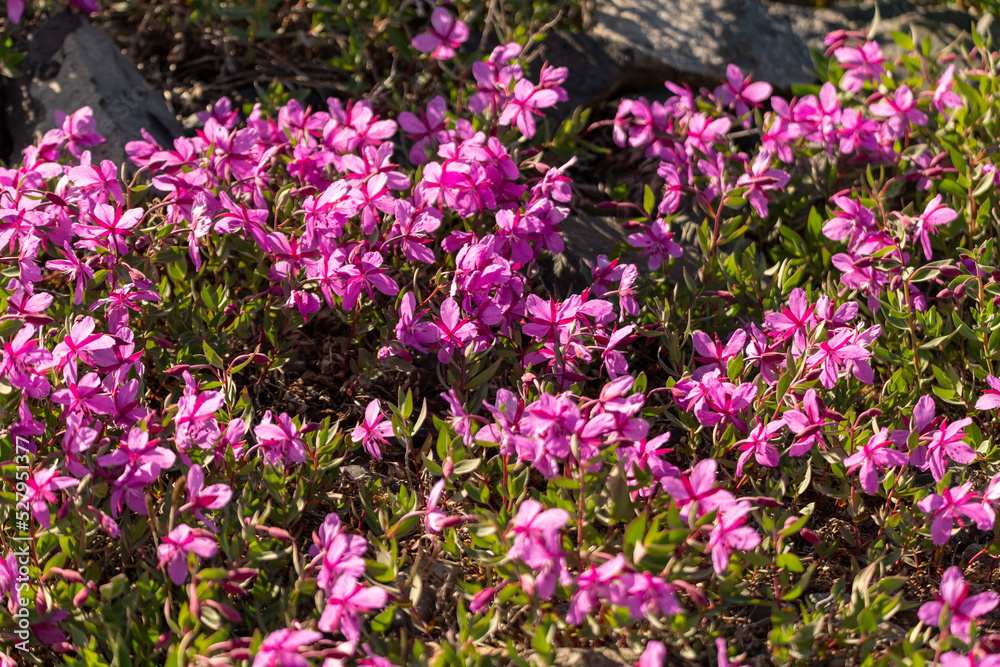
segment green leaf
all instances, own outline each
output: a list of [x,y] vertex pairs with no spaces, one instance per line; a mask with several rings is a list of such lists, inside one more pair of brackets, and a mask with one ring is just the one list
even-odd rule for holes
[[207,341],[203,341],[202,345],[205,356],[209,364],[214,367],[220,369],[224,368],[224,363],[220,355],[209,345]]
[[914,50],[915,46],[913,39],[904,33],[896,31],[890,31],[890,34],[893,40],[903,49],[907,51]]
[[792,601],[798,599],[805,592],[814,573],[817,568],[818,563],[814,562],[808,568],[795,586],[782,596],[782,601]]
[[791,553],[778,554],[776,561],[777,567],[788,570],[792,572],[800,573],[804,571],[804,568],[799,557]]

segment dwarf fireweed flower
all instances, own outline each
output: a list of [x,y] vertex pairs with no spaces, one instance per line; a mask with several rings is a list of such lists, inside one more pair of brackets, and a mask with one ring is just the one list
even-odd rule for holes
[[707,374],[713,371],[718,371],[721,375],[727,372],[728,363],[742,352],[746,342],[746,332],[742,329],[737,329],[730,336],[726,344],[722,344],[717,335],[714,341],[704,332],[696,331],[692,333],[692,341],[696,351],[701,356],[695,356],[694,360],[706,365],[701,366],[695,370],[692,376],[694,380],[699,380]]
[[955,64],[950,64],[940,78],[933,93],[932,105],[942,114],[947,118],[950,114],[947,110],[963,108],[964,104],[961,96],[951,90],[954,83],[954,76]]
[[792,338],[796,351],[801,351],[806,348],[808,335],[811,329],[817,322],[814,313],[815,306],[809,302],[804,291],[800,288],[794,288],[789,296],[788,305],[782,308],[780,312],[766,312],[763,327],[771,337],[778,341],[785,341]]
[[531,139],[536,131],[536,125],[534,117],[542,115],[540,109],[555,105],[559,100],[559,96],[556,90],[537,87],[526,79],[521,79],[515,86],[513,96],[507,100],[498,122],[500,126],[515,125],[525,138]]
[[545,509],[537,500],[527,499],[520,504],[519,511],[510,524],[510,529],[514,535],[514,543],[508,554],[510,558],[522,560],[531,567],[535,567],[532,563],[548,560],[551,555],[562,553],[559,530],[569,522],[570,516],[564,509]]
[[959,486],[945,489],[942,494],[930,494],[917,503],[920,510],[925,513],[932,522],[931,533],[934,544],[940,546],[947,542],[954,526],[954,520],[958,521],[960,526],[964,526],[963,516],[973,520],[980,530],[990,530],[993,526],[993,516],[982,506],[976,494],[971,491],[972,483],[968,483]]
[[255,427],[254,432],[258,442],[258,446],[263,450],[266,463],[277,466],[284,464],[286,459],[293,463],[305,463],[307,454],[298,428],[287,413],[282,412],[275,423],[272,413],[268,409],[259,425]]
[[923,213],[912,221],[914,238],[920,242],[927,260],[931,260],[932,252],[930,238],[930,233],[936,233],[938,227],[945,225],[958,217],[958,213],[954,210],[943,205],[941,195],[937,195],[927,203]]
[[784,188],[790,180],[790,175],[781,169],[771,168],[772,156],[762,151],[750,162],[745,164],[746,173],[738,178],[736,184],[736,188],[746,188],[743,197],[747,199],[759,216],[763,218],[767,216],[769,212],[767,191]]
[[439,6],[434,9],[431,19],[431,25],[427,32],[421,34],[414,38],[412,42],[414,48],[423,53],[429,53],[431,58],[438,60],[448,60],[455,56],[455,49],[467,40],[469,33],[468,26],[463,22],[454,18],[446,8]]
[[660,483],[682,512],[682,516],[687,516],[696,503],[699,517],[718,509],[735,504],[735,500],[730,492],[718,486],[716,477],[717,463],[715,459],[708,458],[700,461],[689,471],[676,476],[668,476],[661,479]]
[[[858,331],[849,329],[840,331],[827,340],[820,343],[819,350],[807,358],[806,363],[810,368],[818,369],[822,385],[831,390],[836,384],[843,369],[852,370],[855,377],[863,383],[870,384],[874,382],[873,372],[867,360],[872,355],[866,346],[871,343],[858,339]],[[871,338],[877,338],[882,330],[877,324],[869,330]]]
[[678,602],[672,586],[659,577],[646,572],[624,572],[620,578],[620,585],[613,589],[611,599],[612,603],[628,607],[630,618],[637,620],[644,617],[651,612],[659,616],[672,616],[679,613],[683,613],[683,608]]
[[939,592],[934,594],[935,600],[922,605],[918,612],[919,619],[925,624],[944,628],[945,623],[952,634],[967,642],[971,641],[972,620],[989,612],[997,606],[1000,599],[996,592],[986,592],[970,596],[968,583],[964,581],[961,570],[953,566],[948,568],[942,578]]
[[267,635],[261,644],[254,658],[253,667],[308,667],[309,663],[299,651],[304,647],[319,641],[323,637],[322,633],[312,630],[300,630],[280,629]]
[[647,643],[646,647],[641,655],[636,667],[663,667],[667,654],[666,646],[661,642],[653,640]]
[[828,423],[827,413],[822,404],[815,389],[809,389],[802,400],[801,409],[787,409],[781,413],[781,417],[785,424],[797,436],[788,453],[792,456],[802,456],[808,454],[816,444],[825,449],[822,428],[824,424]]
[[988,375],[986,380],[991,389],[985,390],[975,404],[976,410],[993,410],[1000,407],[1000,379],[992,375]]
[[180,511],[190,510],[209,527],[212,532],[218,532],[217,528],[213,522],[208,519],[202,514],[201,510],[206,509],[218,510],[226,506],[232,497],[232,489],[226,484],[216,484],[204,487],[204,473],[201,466],[196,464],[188,470],[186,488],[188,496],[188,503],[182,506]]
[[879,471],[884,470],[888,467],[897,467],[906,465],[909,458],[907,454],[891,448],[888,429],[883,428],[876,433],[860,449],[843,461],[848,467],[847,473],[850,474],[859,468],[862,487],[866,493],[873,494],[877,492],[879,480]]
[[940,664],[944,667],[1000,667],[1000,655],[996,654],[989,654],[981,656],[974,652],[967,655],[963,655],[957,652],[949,651],[941,655]]
[[97,126],[93,116],[93,111],[90,106],[80,108],[69,116],[57,109],[55,115],[55,124],[60,127],[68,150],[76,157],[80,157],[82,153],[82,147],[99,145],[105,141],[96,131]]
[[884,97],[881,101],[871,105],[868,109],[873,115],[886,118],[882,126],[882,134],[887,140],[894,141],[904,137],[910,125],[925,125],[927,121],[927,115],[916,108],[916,102],[912,92],[907,86],[901,85],[894,93],[892,98]]
[[577,576],[576,581],[577,590],[572,597],[566,617],[567,622],[574,625],[580,625],[587,614],[591,613],[601,599],[609,599],[612,583],[617,581],[625,565],[625,557],[620,554],[599,566],[591,565]]
[[758,533],[751,527],[746,525],[747,514],[751,511],[752,507],[749,501],[744,500],[721,508],[715,522],[714,526],[709,527],[709,537],[705,550],[710,553],[714,569],[717,574],[722,575],[728,570],[730,557],[733,551],[737,549],[745,551],[752,550],[762,542]]
[[742,71],[735,64],[729,64],[726,73],[726,82],[715,90],[715,95],[725,107],[733,107],[737,116],[741,117],[748,113],[750,107],[757,107],[770,96],[773,89],[771,85],[765,82],[751,82],[752,77],[748,75],[744,78]]
[[224,396],[218,391],[199,391],[198,386],[188,371],[184,371],[185,388],[184,393],[178,400],[175,437],[177,448],[183,452],[193,446],[203,449],[211,449],[222,433],[214,416],[224,405]]
[[880,77],[886,74],[884,63],[888,60],[883,56],[880,46],[875,42],[867,42],[855,46],[838,48],[834,51],[834,55],[845,72],[841,82],[842,89],[848,92],[857,92],[861,90],[866,82],[873,81],[877,82]]
[[736,473],[736,479],[742,477],[744,465],[752,454],[758,464],[768,467],[777,467],[780,461],[780,455],[777,449],[771,442],[785,425],[784,420],[778,419],[765,424],[761,421],[751,430],[746,439],[737,442],[739,449],[743,452],[738,459]]
[[52,525],[48,503],[53,503],[59,501],[56,492],[80,484],[77,479],[60,475],[57,465],[53,465],[51,468],[39,470],[29,477],[27,481],[27,491],[25,497],[34,517],[43,527],[48,528]]
[[350,642],[356,642],[360,637],[361,622],[358,614],[382,608],[388,602],[388,594],[383,588],[364,586],[352,577],[341,576],[334,585],[318,624],[319,630],[332,633],[341,632]]
[[11,614],[16,613],[19,607],[19,596],[17,591],[18,583],[18,570],[17,557],[14,552],[9,552],[6,557],[0,560],[0,599],[5,595],[8,597],[7,607]]
[[352,441],[361,443],[365,450],[369,452],[376,459],[381,460],[381,452],[378,443],[388,444],[386,438],[393,435],[392,422],[387,420],[380,410],[380,399],[375,399],[368,403],[363,421],[356,425],[351,434]]
[[963,464],[968,464],[976,460],[976,453],[970,446],[963,442],[965,435],[963,428],[972,423],[971,418],[966,418],[950,423],[943,421],[936,431],[930,431],[928,444],[915,450],[912,455],[912,463],[923,470],[931,469],[935,481],[941,481],[944,476],[948,459]]
[[181,585],[188,579],[188,554],[193,553],[202,558],[211,558],[217,553],[218,549],[214,539],[192,529],[186,524],[180,524],[166,536],[162,540],[158,548],[160,567],[165,568],[174,584]]

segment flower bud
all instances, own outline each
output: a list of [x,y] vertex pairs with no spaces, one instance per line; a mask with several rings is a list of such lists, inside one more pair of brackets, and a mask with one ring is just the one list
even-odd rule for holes
[[486,609],[492,602],[497,592],[497,589],[493,587],[488,587],[475,594],[472,599],[469,606],[469,610],[474,613],[480,613]]
[[821,541],[821,537],[813,531],[807,528],[803,528],[800,532],[800,536],[808,542],[812,544],[819,544]]

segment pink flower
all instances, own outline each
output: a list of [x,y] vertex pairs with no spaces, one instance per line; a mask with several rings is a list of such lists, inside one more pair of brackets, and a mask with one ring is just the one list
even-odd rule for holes
[[309,667],[309,662],[299,653],[302,647],[319,641],[323,637],[322,633],[312,630],[300,630],[280,629],[269,634],[265,637],[256,654],[252,667]]
[[504,126],[515,124],[524,137],[529,139],[534,136],[536,129],[534,117],[542,115],[539,109],[555,105],[558,101],[558,94],[555,90],[538,87],[526,79],[521,79],[515,86],[513,96],[508,99],[498,121],[499,125]]
[[771,95],[773,89],[771,85],[765,82],[751,82],[752,77],[748,75],[744,78],[742,71],[735,64],[729,64],[727,68],[726,82],[715,90],[715,94],[724,106],[734,106],[737,117],[741,117],[749,112],[749,107],[757,107]]
[[199,391],[198,385],[188,371],[184,371],[185,387],[183,395],[178,399],[178,409],[175,422],[176,432],[175,439],[178,450],[182,452],[195,445],[202,449],[211,449],[221,434],[215,415],[224,405],[225,398],[220,391]]
[[934,544],[940,546],[947,543],[956,519],[960,526],[964,526],[963,516],[973,520],[982,531],[992,529],[994,517],[977,501],[976,494],[971,492],[972,482],[944,490],[942,494],[930,494],[916,504],[932,520],[931,533]]
[[797,437],[788,451],[791,456],[802,456],[808,453],[817,444],[823,447],[823,442],[822,426],[827,422],[826,413],[815,389],[808,389],[802,401],[801,410],[793,409],[787,409],[780,415],[788,427]]
[[467,318],[461,317],[461,310],[457,302],[449,296],[444,301],[440,308],[440,318],[434,320],[436,330],[438,349],[437,357],[440,363],[449,363],[457,352],[464,350],[466,344],[475,336],[477,331],[475,325]]
[[19,23],[24,10],[24,0],[7,0],[7,13],[8,17],[12,23],[17,24]]
[[989,654],[978,657],[975,652],[965,655],[952,651],[948,651],[941,656],[940,663],[943,667],[1000,667],[1000,654]]
[[48,503],[55,503],[59,500],[55,492],[78,485],[79,481],[72,477],[61,476],[55,464],[50,468],[37,471],[27,480],[27,490],[25,497],[34,517],[43,527],[48,528],[52,525]]
[[746,525],[746,516],[752,508],[749,501],[741,501],[727,507],[722,508],[710,533],[706,549],[711,555],[714,568],[717,574],[721,575],[727,571],[731,554],[736,549],[747,551],[755,548],[762,542],[759,534],[752,528]]
[[976,401],[975,408],[978,410],[993,410],[1000,407],[1000,379],[992,375],[988,375],[986,380],[991,388],[984,391],[982,396]]
[[843,69],[847,70],[841,81],[841,87],[848,92],[859,92],[867,81],[876,81],[886,73],[883,65],[887,59],[883,56],[880,46],[874,41],[851,47],[842,47],[835,50],[834,54]]
[[218,549],[214,539],[193,530],[186,524],[180,524],[166,536],[162,540],[158,548],[159,560],[159,566],[167,570],[172,581],[177,585],[182,585],[188,579],[188,554],[193,553],[203,558],[211,558],[216,554]]
[[636,667],[663,667],[667,654],[665,645],[661,642],[653,640],[648,642],[645,649],[640,657]]
[[64,137],[67,142],[67,149],[76,157],[80,157],[82,153],[82,147],[98,145],[106,141],[95,131],[97,127],[93,115],[93,110],[88,106],[79,109],[71,115],[67,116],[63,111],[55,110],[55,124],[60,126]]
[[803,351],[806,347],[808,334],[812,326],[816,324],[816,319],[813,314],[815,306],[809,303],[805,293],[801,288],[794,288],[790,294],[787,307],[782,308],[780,312],[766,312],[763,328],[774,338],[778,341],[785,341],[792,338],[797,351]]
[[571,599],[565,620],[572,625],[580,625],[587,614],[591,613],[598,604],[599,599],[607,599],[610,593],[610,585],[618,579],[625,565],[625,557],[620,554],[599,566],[589,565],[587,569],[580,573],[576,579],[577,589]]
[[428,31],[419,35],[413,39],[412,44],[417,50],[423,53],[429,53],[431,58],[439,60],[448,60],[455,56],[455,49],[468,39],[469,31],[468,26],[460,20],[456,20],[446,8],[439,6],[434,9],[431,19],[431,25]]
[[864,444],[862,448],[843,461],[848,467],[847,473],[850,474],[860,467],[860,476],[863,490],[869,494],[876,494],[879,482],[878,471],[890,467],[897,467],[907,465],[908,457],[906,453],[891,449],[888,430],[883,428]]
[[665,219],[661,218],[653,222],[648,231],[629,235],[628,242],[633,247],[642,248],[641,256],[649,256],[648,266],[650,270],[657,270],[666,257],[680,258],[683,254],[683,248],[672,240],[674,235],[670,230],[670,224]]
[[927,260],[931,260],[932,252],[929,234],[935,232],[938,227],[948,224],[959,216],[955,210],[943,205],[941,195],[937,195],[927,203],[923,213],[917,218],[914,233],[915,238],[920,241]]
[[307,453],[298,428],[287,413],[282,412],[275,424],[271,411],[267,410],[261,422],[254,430],[259,447],[264,450],[265,462],[274,466],[285,465],[285,458],[294,463],[304,463],[307,458]]
[[364,449],[377,459],[381,461],[381,453],[378,443],[388,444],[386,438],[394,435],[391,421],[386,420],[380,409],[380,399],[374,399],[368,404],[363,421],[356,425],[351,434],[352,442],[361,442]]
[[935,108],[942,114],[948,117],[948,109],[958,109],[963,107],[964,103],[961,97],[956,93],[951,90],[954,83],[953,78],[954,76],[955,64],[950,64],[940,78],[933,94],[932,103]]
[[735,186],[747,188],[742,196],[747,200],[762,219],[768,215],[768,204],[769,198],[765,193],[766,191],[780,189],[786,186],[790,179],[790,175],[783,170],[770,168],[772,156],[766,152],[762,152],[755,157],[753,161],[745,165],[745,174],[739,177]]
[[564,509],[545,509],[537,500],[527,499],[520,504],[518,513],[511,522],[510,527],[514,534],[514,543],[509,552],[509,558],[521,560],[533,568],[542,561],[547,560],[550,554],[561,553],[561,548],[559,530],[569,522],[570,516]]
[[694,360],[705,364],[695,370],[692,376],[695,380],[699,380],[707,374],[717,370],[722,376],[727,373],[728,363],[742,352],[746,342],[746,332],[742,329],[738,329],[729,336],[726,344],[723,346],[717,335],[714,341],[701,331],[692,332],[692,341],[696,351],[700,354]]
[[361,622],[358,614],[381,608],[388,602],[388,593],[380,587],[368,587],[359,583],[352,577],[342,576],[335,583],[318,624],[319,630],[332,633],[341,632],[350,642],[356,642],[360,637]]
[[716,510],[736,503],[733,496],[727,491],[717,486],[716,473],[717,463],[715,459],[709,458],[699,461],[690,472],[686,472],[676,477],[663,477],[660,482],[666,492],[674,501],[685,517],[690,513],[691,507],[697,503],[699,517]]
[[96,325],[92,317],[87,316],[79,319],[74,323],[69,334],[52,350],[53,360],[59,370],[68,363],[72,364],[75,370],[77,359],[91,366],[97,366],[89,355],[89,351],[112,348],[115,344],[115,340],[109,335],[93,333]]
[[780,461],[780,455],[777,449],[771,442],[785,424],[783,420],[779,419],[766,424],[759,422],[750,432],[747,438],[738,442],[739,449],[743,452],[738,459],[736,474],[737,479],[742,478],[744,465],[752,454],[759,464],[768,467],[777,467]]
[[938,428],[930,433],[930,440],[925,449],[921,448],[913,452],[913,464],[924,470],[931,469],[935,481],[941,481],[944,476],[948,459],[963,464],[968,464],[976,460],[976,453],[971,447],[963,442],[965,435],[963,428],[972,423],[971,418],[965,418],[951,423],[943,421]]
[[189,509],[209,527],[213,532],[217,532],[216,526],[202,514],[200,510],[207,509],[217,510],[227,506],[232,496],[232,489],[226,484],[216,484],[206,487],[204,485],[204,474],[200,465],[194,465],[188,470],[186,487],[188,496],[188,503],[181,507],[181,512]]
[[985,592],[969,597],[969,586],[964,580],[960,568],[953,566],[948,568],[942,578],[939,593],[934,593],[935,600],[922,605],[918,612],[919,620],[928,625],[941,627],[942,623],[949,623],[950,632],[968,643],[971,639],[972,620],[989,612],[995,608],[1000,600],[996,592]]
[[892,98],[886,97],[869,107],[870,112],[875,116],[887,118],[882,127],[882,134],[888,139],[894,141],[904,137],[910,124],[921,126],[926,124],[927,116],[917,108],[913,93],[907,86],[901,85],[894,93]]

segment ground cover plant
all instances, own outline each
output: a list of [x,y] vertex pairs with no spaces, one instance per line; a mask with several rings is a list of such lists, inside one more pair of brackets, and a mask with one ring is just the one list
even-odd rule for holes
[[[564,96],[565,69],[524,67],[525,44],[507,41],[486,54],[465,53],[467,7],[445,3],[432,9],[405,46],[441,92],[406,110],[362,98],[330,98],[314,108],[279,90],[244,109],[223,97],[201,114],[198,131],[163,147],[148,138],[127,146],[135,176],[109,161],[95,165],[89,149],[101,142],[90,109],[66,110],[57,127],[1,172],[0,245],[4,270],[0,323],[0,458],[3,462],[0,664],[387,665],[564,664],[568,650],[612,649],[636,664],[752,664],[989,665],[1000,661],[994,586],[1000,459],[996,446],[1000,336],[996,146],[997,55],[979,39],[947,55],[897,33],[904,55],[890,63],[865,33],[834,32],[816,63],[822,83],[785,97],[734,66],[716,89],[697,91],[667,81],[662,100],[626,99],[612,117],[591,123],[585,112],[555,124],[544,117]],[[589,286],[575,294],[549,294],[541,273],[583,184],[606,194],[595,208],[621,219],[629,241],[585,267]],[[695,230],[699,265],[677,271],[682,226]]]

